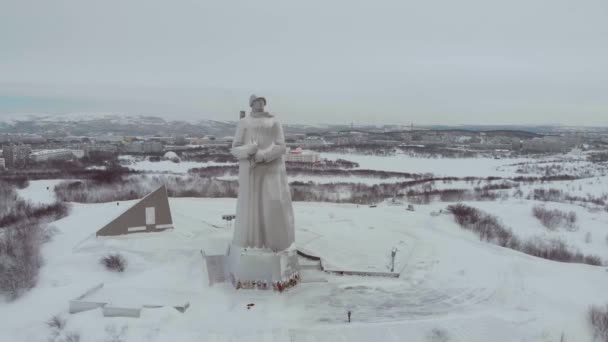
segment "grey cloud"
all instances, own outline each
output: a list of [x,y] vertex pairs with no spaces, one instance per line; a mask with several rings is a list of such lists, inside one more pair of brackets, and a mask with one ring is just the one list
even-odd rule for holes
[[[166,1],[0,0],[0,116],[21,111],[44,111],[51,112],[113,110],[187,118],[231,118],[246,107],[249,93],[266,94],[272,111],[280,112],[286,122],[367,122],[380,121],[398,123],[555,123],[589,125],[608,125],[608,44],[608,2],[603,0],[571,1],[560,0],[512,1],[310,1],[294,3],[282,1]],[[50,102],[20,101],[20,106],[8,105],[10,95],[60,98],[62,105],[55,107]]]

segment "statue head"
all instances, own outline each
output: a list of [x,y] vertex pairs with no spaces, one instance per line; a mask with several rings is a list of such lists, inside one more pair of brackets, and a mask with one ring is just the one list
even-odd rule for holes
[[251,95],[250,98],[249,102],[250,106],[251,107],[253,112],[263,112],[264,108],[267,103],[265,98],[263,97],[259,97],[255,95]]

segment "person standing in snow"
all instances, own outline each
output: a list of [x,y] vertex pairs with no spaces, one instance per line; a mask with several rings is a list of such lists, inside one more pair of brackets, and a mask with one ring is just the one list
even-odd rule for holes
[[288,186],[285,163],[283,157],[286,151],[283,128],[275,116],[263,110],[267,103],[265,98],[252,95],[249,102],[252,109],[250,114],[239,121],[233,143],[231,152],[239,161],[239,187],[237,203],[237,211],[233,241],[234,245],[247,248],[266,248],[277,252],[289,248],[294,242],[294,218],[290,191]]

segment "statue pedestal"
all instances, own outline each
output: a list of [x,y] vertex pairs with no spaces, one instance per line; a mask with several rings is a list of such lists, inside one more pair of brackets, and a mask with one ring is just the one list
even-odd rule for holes
[[210,285],[221,282],[231,282],[236,289],[256,289],[273,290],[281,292],[286,289],[295,286],[300,280],[299,267],[297,255],[297,250],[294,245],[284,251],[276,252],[264,249],[245,248],[234,245],[230,245],[226,254],[216,255],[208,255],[201,252],[206,261],[209,280]]
[[297,252],[295,246],[279,252],[274,252],[270,250],[246,248],[231,245],[226,256],[226,278],[238,289],[271,289],[279,291],[295,286],[300,280]]

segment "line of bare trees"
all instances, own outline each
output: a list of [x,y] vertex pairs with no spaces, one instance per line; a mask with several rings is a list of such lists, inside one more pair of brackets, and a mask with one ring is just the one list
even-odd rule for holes
[[[403,182],[383,183],[371,185],[349,182],[319,183],[294,181],[290,183],[293,201],[311,201],[374,204],[396,196],[406,196],[412,203],[428,203],[435,201],[494,200],[508,196],[507,190],[518,185],[517,181],[534,182],[548,181],[543,177],[508,178],[492,177],[481,178],[473,177],[423,177],[425,175],[398,173],[398,175],[413,177]],[[77,181],[64,182],[55,188],[56,196],[63,201],[92,203],[93,202],[105,202],[140,198],[162,184],[166,184],[171,197],[236,197],[239,183],[234,180],[222,180],[214,178],[238,172],[237,167],[213,166],[193,170],[187,176],[173,175],[144,174],[125,176],[119,173],[106,178],[99,177]],[[431,187],[436,182],[450,183],[455,181],[465,181],[477,185],[473,190],[463,189],[452,189],[436,190]],[[377,170],[376,175],[395,175],[395,173],[386,173]],[[359,171],[357,170],[341,170],[345,172]],[[376,172],[368,170],[359,170],[363,172]],[[326,175],[326,170],[319,175]]]
[[170,197],[236,197],[239,184],[235,181],[228,181],[194,175],[185,176],[159,175],[135,175],[108,182],[100,182],[93,180],[68,181],[58,184],[54,189],[56,197],[62,201],[86,203],[96,203],[136,199],[141,198],[162,185],[166,185]]
[[569,193],[559,189],[553,188],[546,189],[542,188],[533,189],[528,196],[528,199],[547,202],[577,203],[576,202],[593,204],[599,206],[606,206],[608,202],[608,196],[604,195],[605,196],[597,197],[589,194],[585,197],[572,195]]
[[473,232],[479,236],[480,240],[485,241],[522,252],[533,256],[556,261],[574,263],[581,263],[599,266],[603,264],[601,258],[595,255],[585,255],[579,252],[570,250],[563,241],[556,239],[549,240],[537,239],[531,239],[523,241],[513,234],[513,232],[502,224],[497,217],[484,212],[476,208],[459,203],[447,207],[448,212],[452,214],[457,224],[462,228]]
[[[348,169],[331,167],[326,165],[305,166],[300,163],[287,163],[286,168],[289,176],[295,176],[299,175],[312,176],[347,177],[365,177],[385,179],[394,178],[407,178],[418,179],[432,177],[428,174],[417,174],[405,172],[397,172],[376,170],[360,169]],[[210,177],[219,177],[229,175],[233,176],[238,174],[238,165],[217,165],[190,169],[187,173]]]

